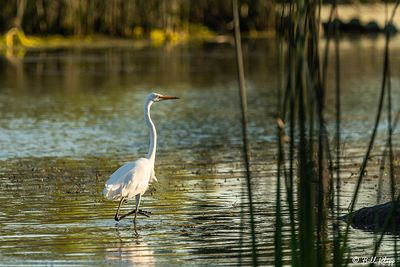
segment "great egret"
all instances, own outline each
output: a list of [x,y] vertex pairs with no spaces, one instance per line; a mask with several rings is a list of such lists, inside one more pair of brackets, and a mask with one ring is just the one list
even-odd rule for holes
[[[119,200],[119,204],[114,219],[118,221],[134,212],[134,221],[136,221],[136,217],[138,213],[148,217],[148,213],[139,209],[141,197],[148,188],[150,182],[157,181],[155,176],[154,167],[157,142],[157,135],[155,126],[150,116],[150,109],[153,103],[165,100],[179,99],[178,97],[170,96],[166,96],[156,93],[151,93],[146,97],[144,107],[144,118],[146,123],[150,130],[150,144],[147,156],[146,158],[141,158],[134,162],[130,162],[122,166],[113,173],[106,183],[102,194],[109,200]],[[134,210],[124,215],[119,217],[120,206],[125,199],[131,199],[135,196],[136,206]]]

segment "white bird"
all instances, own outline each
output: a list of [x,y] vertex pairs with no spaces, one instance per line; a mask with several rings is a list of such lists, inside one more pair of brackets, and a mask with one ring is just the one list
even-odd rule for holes
[[[157,180],[155,176],[154,167],[157,143],[157,135],[155,126],[150,116],[150,109],[153,103],[165,100],[179,99],[178,97],[170,96],[166,96],[156,93],[151,93],[146,97],[144,107],[144,118],[146,123],[150,130],[150,144],[147,156],[146,158],[141,158],[134,162],[130,162],[122,166],[113,173],[105,184],[103,192],[104,197],[110,200],[120,201],[115,216],[115,220],[118,221],[134,212],[134,221],[136,221],[136,217],[138,213],[148,217],[148,213],[139,209],[141,197],[146,191],[150,183]],[[122,203],[125,199],[132,199],[134,196],[136,201],[136,206],[134,210],[122,216],[118,217],[119,210]]]

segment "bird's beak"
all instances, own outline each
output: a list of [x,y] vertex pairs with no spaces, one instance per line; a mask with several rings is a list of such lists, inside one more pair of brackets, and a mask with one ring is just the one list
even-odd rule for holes
[[168,100],[179,99],[179,97],[173,96],[163,96],[165,95],[159,97],[163,100]]

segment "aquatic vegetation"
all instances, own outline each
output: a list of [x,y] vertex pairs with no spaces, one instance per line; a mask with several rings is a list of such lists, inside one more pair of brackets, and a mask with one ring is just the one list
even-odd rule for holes
[[[376,233],[364,233],[351,228],[348,221],[339,221],[349,204],[375,201],[374,191],[386,190],[385,197],[397,197],[394,189],[399,161],[393,136],[398,118],[393,119],[399,93],[391,89],[390,62],[399,63],[398,57],[389,57],[390,39],[386,39],[382,86],[379,92],[381,47],[375,47],[374,40],[341,40],[334,23],[328,29],[328,39],[319,38],[318,3],[307,4],[301,1],[290,5],[290,24],[278,39],[247,39],[241,44],[236,37],[236,59],[231,46],[209,42],[205,45],[165,46],[159,44],[186,42],[199,33],[199,38],[214,38],[212,32],[203,26],[184,22],[180,31],[167,32],[163,27],[144,28],[140,26],[122,29],[126,39],[118,40],[92,34],[77,38],[55,37],[32,38],[16,28],[1,40],[9,56],[0,72],[1,144],[0,192],[2,197],[0,215],[2,246],[0,259],[3,264],[26,262],[57,264],[143,264],[244,265],[343,266],[362,253],[378,256],[381,249],[396,261],[396,243],[399,238]],[[152,88],[165,88],[185,97],[185,102],[176,107],[177,125],[159,123],[163,141],[171,147],[161,152],[158,184],[149,192],[143,205],[150,207],[156,214],[140,225],[139,238],[133,234],[130,220],[116,225],[112,219],[114,205],[102,199],[101,190],[109,174],[119,166],[146,152],[147,131],[142,130],[142,106],[133,104]],[[375,104],[385,122],[377,131],[387,128],[386,137],[369,138]],[[38,47],[77,46],[69,49],[30,49]],[[365,153],[365,145],[370,139],[375,149]],[[379,223],[388,229],[393,226],[389,219]],[[160,107],[158,116],[168,119],[167,112]],[[335,20],[335,8],[333,4],[330,19]],[[239,77],[240,95],[234,80]],[[240,32],[236,13],[236,36]],[[28,60],[18,60],[26,51]],[[126,146],[126,140],[132,140],[132,146]],[[92,49],[105,44],[105,49]],[[382,186],[374,186],[379,178]],[[153,40],[144,41],[153,33]],[[365,195],[364,186],[370,187]]]
[[[278,157],[277,192],[286,191],[286,199],[290,210],[291,244],[290,242],[292,266],[324,266],[331,263],[335,266],[345,266],[349,260],[348,241],[352,214],[358,197],[375,139],[383,108],[385,91],[388,91],[387,105],[388,109],[388,146],[391,150],[392,129],[390,85],[389,48],[390,32],[386,31],[382,84],[378,100],[376,119],[360,169],[352,200],[349,206],[350,213],[346,218],[345,231],[341,230],[340,214],[341,210],[341,150],[341,87],[338,24],[328,22],[327,37],[322,56],[320,56],[320,23],[318,15],[319,3],[301,1],[296,4],[292,3],[288,6],[288,28],[279,27],[286,30],[281,35],[286,37],[287,42],[282,38],[280,42],[281,47],[287,46],[286,56],[281,48],[280,56],[285,58],[281,62],[284,66],[280,81],[281,91],[278,95],[277,127]],[[331,149],[325,111],[328,107],[325,99],[327,90],[327,73],[330,66],[328,63],[331,38],[335,40],[335,62],[334,69],[335,81],[334,85],[336,118],[335,149]],[[279,256],[282,252],[282,234],[277,231],[275,235],[275,251]],[[282,227],[280,196],[276,198],[277,213],[276,222],[278,231]],[[331,7],[330,21],[334,20],[337,13],[335,1]],[[375,256],[383,237],[375,242]],[[392,11],[391,16],[387,23],[390,24],[396,11],[397,4]],[[391,174],[391,186],[394,193],[393,170]],[[389,162],[392,170],[393,169],[393,153]],[[396,240],[393,247],[396,254]],[[327,243],[332,243],[333,247],[326,246]],[[289,144],[285,140],[284,135],[289,140]],[[278,267],[283,263],[278,261]],[[282,9],[282,16],[286,12]],[[293,192],[297,187],[297,193]]]

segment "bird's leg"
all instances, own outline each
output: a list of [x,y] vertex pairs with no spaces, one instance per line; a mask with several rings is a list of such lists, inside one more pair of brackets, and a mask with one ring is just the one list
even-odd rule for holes
[[147,211],[139,209],[138,213],[147,217],[150,217],[149,213],[150,214],[152,213],[149,211]]
[[141,197],[140,193],[139,195],[138,193],[135,197],[136,201],[136,205],[135,210],[134,210],[128,214],[136,213],[135,214],[134,220],[136,220],[137,213],[138,214],[139,214],[143,215],[147,217],[150,217],[151,212],[147,211],[146,211],[139,209]]
[[120,217],[118,216],[121,205],[124,200],[124,197],[122,197],[120,201],[118,206],[117,211],[114,218],[116,220],[114,221],[119,221],[124,217],[126,216]]
[[135,196],[136,204],[134,219],[134,222],[136,222],[136,218],[139,211],[140,202],[141,198],[141,196],[142,195],[138,194]]
[[122,198],[119,203],[117,211],[114,218],[116,220],[114,221],[119,221],[128,216],[132,214],[135,214],[135,219],[133,220],[137,220],[136,219],[137,214],[143,215],[147,217],[151,217],[148,215],[152,213],[150,212],[139,209],[140,201],[141,197],[139,193],[137,196],[136,194],[136,208],[126,214],[119,216],[119,211],[122,204],[125,199],[126,198]]

